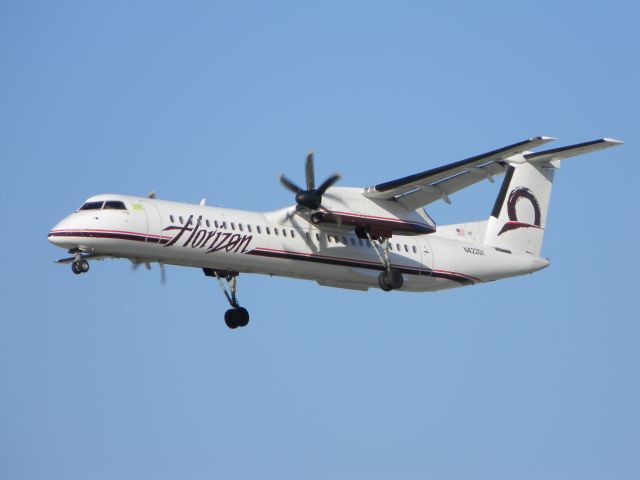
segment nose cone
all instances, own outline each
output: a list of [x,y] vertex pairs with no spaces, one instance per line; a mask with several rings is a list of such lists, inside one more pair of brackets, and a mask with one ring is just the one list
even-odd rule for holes
[[70,228],[69,217],[68,217],[63,220],[57,224],[50,230],[48,234],[48,238],[49,242],[53,244],[62,248],[72,248],[73,246],[69,241]]
[[60,224],[61,223],[58,223],[50,230],[48,234],[48,238],[49,242],[57,246],[62,246],[61,244],[64,237],[61,234],[60,229],[61,231]]

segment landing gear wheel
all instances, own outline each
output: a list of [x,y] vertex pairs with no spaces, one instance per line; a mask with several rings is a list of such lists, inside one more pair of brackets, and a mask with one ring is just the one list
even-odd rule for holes
[[81,273],[85,273],[89,271],[89,262],[85,260],[80,261],[80,265]]
[[235,309],[235,312],[236,322],[239,327],[244,327],[248,325],[249,321],[249,315],[248,311],[244,308],[243,307],[239,307]]
[[387,292],[392,290],[392,286],[390,285],[389,280],[388,272],[384,271],[379,274],[378,281],[380,287],[383,291]]
[[230,309],[225,312],[224,318],[226,326],[231,329],[235,329],[239,326],[236,322],[236,320],[235,309]]
[[245,308],[241,307],[238,307],[227,310],[224,315],[225,323],[230,329],[235,329],[239,327],[244,327],[248,325],[249,321],[249,313]]
[[71,268],[74,274],[79,274],[83,273],[82,266],[82,265],[78,262],[75,261],[71,263]]
[[393,289],[400,289],[403,285],[404,282],[402,273],[397,270],[393,269],[388,272],[387,271],[389,278],[390,276],[390,283]]
[[396,289],[400,289],[403,285],[403,277],[401,272],[392,268],[391,270],[387,271],[381,272],[378,278],[378,282],[380,287],[383,291],[390,291]]

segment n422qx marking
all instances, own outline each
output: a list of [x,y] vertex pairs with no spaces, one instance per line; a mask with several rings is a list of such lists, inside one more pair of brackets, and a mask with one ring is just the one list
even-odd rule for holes
[[[607,138],[549,150],[534,152],[529,151],[554,139],[547,137],[535,137],[457,162],[365,188],[333,186],[340,177],[336,173],[316,188],[312,153],[306,159],[306,185],[304,189],[282,175],[281,183],[295,194],[295,205],[273,212],[254,212],[207,206],[204,201],[193,205],[148,198],[111,194],[93,196],[49,232],[49,242],[69,250],[72,257],[57,261],[70,264],[75,274],[89,271],[89,261],[108,258],[127,258],[135,265],[157,263],[201,268],[205,274],[217,280],[231,307],[224,315],[228,328],[245,327],[249,321],[249,313],[237,301],[237,280],[239,273],[257,273],[312,280],[324,286],[363,290],[378,287],[385,291],[434,291],[532,273],[548,266],[549,261],[540,256],[554,174],[562,159],[618,145],[623,142]],[[489,181],[502,174],[506,174],[491,213],[487,220],[438,227],[422,207],[438,200],[448,201],[453,193],[485,179]]]

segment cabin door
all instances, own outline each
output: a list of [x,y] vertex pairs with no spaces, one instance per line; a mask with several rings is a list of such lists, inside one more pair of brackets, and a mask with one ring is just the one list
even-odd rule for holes
[[141,203],[146,217],[147,227],[146,235],[147,234],[146,242],[159,243],[162,235],[162,219],[157,205],[152,201],[142,201]]

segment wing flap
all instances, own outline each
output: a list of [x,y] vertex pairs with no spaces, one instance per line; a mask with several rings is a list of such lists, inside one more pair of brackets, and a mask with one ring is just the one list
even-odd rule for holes
[[409,210],[414,210],[420,207],[441,199],[448,203],[448,196],[467,187],[486,179],[493,181],[493,177],[503,175],[507,168],[506,162],[494,162],[481,167],[477,170],[470,170],[446,179],[424,187],[420,187],[414,191],[404,195],[399,196],[395,199]]

